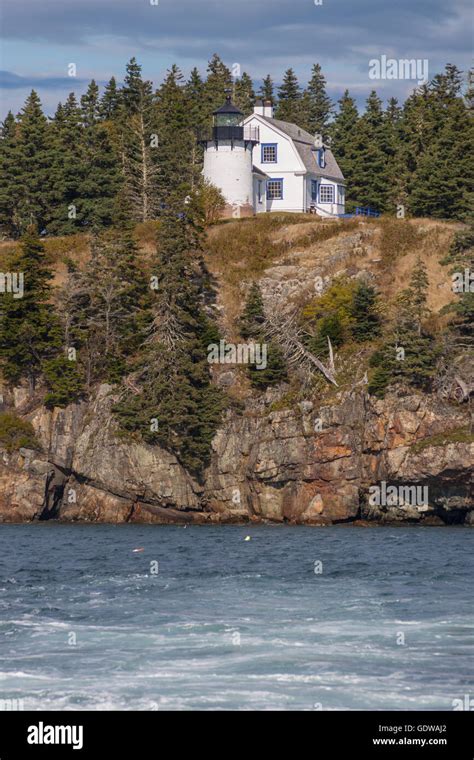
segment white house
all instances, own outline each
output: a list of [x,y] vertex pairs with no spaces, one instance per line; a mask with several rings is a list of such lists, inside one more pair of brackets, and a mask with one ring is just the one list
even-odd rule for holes
[[203,175],[221,189],[227,201],[225,216],[244,216],[267,211],[312,212],[328,218],[345,213],[345,183],[344,178],[329,147],[324,144],[320,135],[313,136],[296,125],[273,118],[273,108],[270,102],[257,101],[253,114],[242,121],[243,114],[227,99],[227,103],[214,113],[213,136],[201,141],[205,149]]

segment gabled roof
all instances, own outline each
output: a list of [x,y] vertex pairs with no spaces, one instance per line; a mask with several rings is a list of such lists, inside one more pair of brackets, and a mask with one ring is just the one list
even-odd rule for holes
[[324,169],[319,166],[316,159],[316,149],[314,145],[314,136],[305,130],[294,124],[265,116],[257,115],[257,118],[261,119],[278,129],[292,139],[296,149],[307,171],[313,174],[331,179],[343,181],[344,177],[330,149],[325,145],[325,155],[326,165]]

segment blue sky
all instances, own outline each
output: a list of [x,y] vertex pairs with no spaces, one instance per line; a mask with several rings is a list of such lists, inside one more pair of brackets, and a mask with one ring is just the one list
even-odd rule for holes
[[[384,99],[394,95],[403,100],[416,84],[411,81],[383,80],[375,82],[369,78],[369,60],[380,57],[428,59],[430,78],[450,61],[466,71],[471,64],[472,48],[472,19],[471,0],[321,0],[276,0],[2,0],[0,75],[0,114],[2,118],[9,109],[18,112],[31,88],[37,89],[47,113],[52,114],[58,101],[63,100],[71,89],[81,95],[91,77],[103,84],[113,75],[122,80],[126,61],[134,55],[142,65],[144,75],[158,86],[171,63],[177,63],[186,76],[194,65],[204,72],[209,58],[216,51],[230,67],[237,63],[258,82],[268,73],[279,83],[285,68],[293,67],[304,85],[314,62],[320,62],[327,79],[329,94],[336,100],[347,86],[361,104],[374,86]],[[67,73],[70,62],[77,66],[77,77],[70,77]]]

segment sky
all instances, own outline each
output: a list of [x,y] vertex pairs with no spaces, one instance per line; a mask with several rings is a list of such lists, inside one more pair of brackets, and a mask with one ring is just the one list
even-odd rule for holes
[[[360,106],[374,87],[384,100],[394,95],[403,101],[418,83],[413,79],[372,79],[374,58],[427,60],[429,79],[451,62],[466,72],[472,64],[472,0],[1,0],[0,21],[0,119],[10,110],[17,114],[32,87],[39,93],[45,112],[52,116],[58,102],[64,100],[71,90],[81,95],[92,77],[102,86],[113,76],[122,82],[126,63],[134,55],[143,68],[143,75],[158,87],[169,67],[176,62],[186,77],[195,65],[204,75],[209,58],[217,52],[228,66],[245,71],[259,84],[268,72],[278,85],[286,68],[292,67],[305,85],[313,63],[320,62],[327,80],[329,93],[336,101],[347,87]],[[75,64],[76,76],[69,76],[70,64]]]

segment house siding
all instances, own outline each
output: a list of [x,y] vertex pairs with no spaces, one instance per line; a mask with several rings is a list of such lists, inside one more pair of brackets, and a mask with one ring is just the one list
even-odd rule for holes
[[[263,120],[254,115],[246,118],[245,125],[260,128],[260,144],[255,146],[252,159],[254,166],[261,170],[271,179],[283,179],[283,198],[272,200],[267,198],[266,205],[266,211],[308,212],[314,206],[317,214],[324,216],[332,216],[344,213],[344,204],[339,203],[338,185],[342,185],[343,181],[323,177],[319,174],[313,174],[308,171],[292,139]],[[319,188],[321,183],[331,185],[334,189],[334,203],[319,203]],[[262,162],[263,153],[262,146],[266,144],[277,145],[277,162]],[[311,179],[318,182],[318,198],[315,204],[311,197]],[[262,209],[255,207],[257,213]]]

